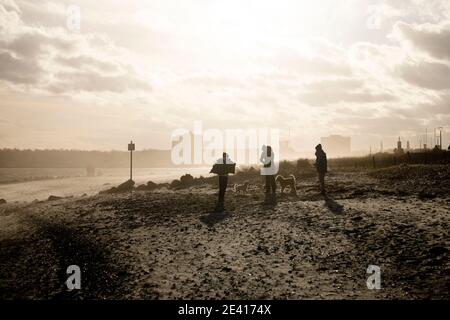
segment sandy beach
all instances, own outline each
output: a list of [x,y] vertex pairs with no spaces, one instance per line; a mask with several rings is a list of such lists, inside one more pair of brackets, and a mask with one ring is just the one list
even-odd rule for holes
[[[327,180],[328,196],[320,195],[315,176],[297,178],[298,195],[279,195],[276,205],[266,205],[258,180],[252,181],[253,188],[243,195],[235,194],[230,186],[226,196],[225,211],[215,211],[217,188],[214,184],[206,183],[179,189],[164,187],[149,191],[138,191],[24,203],[7,203],[0,206],[0,295],[2,299],[285,299],[450,299],[450,265],[448,261],[450,220],[449,165],[438,167],[441,177],[429,172],[428,168],[391,168],[375,171],[331,172]],[[82,290],[68,291],[65,285],[67,266],[77,264],[82,270]],[[368,265],[378,265],[381,269],[381,290],[368,290],[366,283]],[[413,176],[416,170],[426,170],[419,176]]]

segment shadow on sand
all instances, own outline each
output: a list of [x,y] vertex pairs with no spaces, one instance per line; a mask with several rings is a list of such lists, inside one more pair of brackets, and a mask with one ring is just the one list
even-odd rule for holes
[[200,217],[200,221],[207,225],[210,228],[214,226],[216,224],[222,221],[231,216],[231,214],[227,212],[225,212],[225,208],[223,206],[217,205],[219,206],[216,206],[215,210],[211,212],[206,216],[204,216]]
[[287,201],[297,201],[301,198],[300,197],[297,193],[280,193],[278,196],[280,200]]
[[323,195],[325,202],[325,204],[330,211],[336,214],[340,214],[343,212],[344,206],[336,202],[330,195],[326,194]]
[[276,195],[270,194],[265,194],[263,203],[262,204],[263,209],[267,211],[272,210],[274,210],[277,204],[277,199]]
[[[0,299],[29,299],[36,300],[45,299],[68,300],[117,299],[123,292],[123,286],[128,280],[127,266],[120,263],[112,258],[110,249],[101,241],[91,234],[86,233],[82,230],[67,225],[61,222],[32,217],[26,220],[35,230],[22,239],[8,239],[0,241],[0,256],[2,257],[0,265]],[[74,263],[82,268],[82,290],[75,290],[69,291],[65,285],[68,278],[67,267]]]

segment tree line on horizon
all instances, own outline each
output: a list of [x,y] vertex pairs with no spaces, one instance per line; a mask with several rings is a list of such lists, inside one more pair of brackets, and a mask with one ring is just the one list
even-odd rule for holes
[[[126,151],[93,151],[71,150],[30,150],[8,149],[0,149],[0,168],[86,168],[90,167],[99,168],[129,167],[130,163],[130,154]],[[173,166],[171,159],[170,150],[160,150],[148,149],[150,150],[137,151],[133,152],[133,167],[169,167]]]
[[[56,150],[30,150],[8,149],[0,149],[0,168],[127,168],[130,164],[130,154],[126,151],[98,151],[66,150],[62,149]],[[355,157],[349,157],[329,159],[329,166],[337,168],[340,167],[383,167],[395,165],[403,163],[410,164],[448,164],[450,160],[450,152],[431,150],[427,152],[406,153],[399,155],[390,153],[376,154],[371,156]],[[150,149],[146,150],[138,151],[133,152],[133,167],[141,168],[162,167],[178,167],[171,162],[171,150],[161,150]],[[195,165],[183,165],[183,167],[194,167]]]

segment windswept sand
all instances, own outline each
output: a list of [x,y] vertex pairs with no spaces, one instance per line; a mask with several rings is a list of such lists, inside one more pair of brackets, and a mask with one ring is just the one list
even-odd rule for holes
[[[298,181],[298,197],[283,195],[274,206],[264,205],[262,192],[256,188],[246,195],[235,195],[230,189],[227,194],[225,212],[214,212],[217,189],[207,185],[179,191],[160,189],[155,191],[96,196],[0,206],[0,297],[4,299],[23,298],[103,299],[107,298],[126,299],[321,299],[415,299],[419,298],[450,299],[450,267],[448,259],[450,220],[450,198],[448,189],[441,189],[430,197],[421,195],[416,183],[379,180],[362,173],[331,174],[328,180],[329,197],[325,198],[317,192],[315,178]],[[64,284],[66,267],[73,263],[82,268],[82,290],[68,292]],[[371,264],[381,266],[381,290],[368,290],[366,268]]]

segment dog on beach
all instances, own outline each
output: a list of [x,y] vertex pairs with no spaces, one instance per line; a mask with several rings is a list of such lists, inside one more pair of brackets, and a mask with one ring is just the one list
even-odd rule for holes
[[281,193],[283,194],[285,189],[289,186],[291,194],[296,194],[296,180],[294,175],[292,174],[288,177],[287,178],[280,175],[279,174],[276,178],[276,182],[277,182],[280,184],[281,188]]
[[245,181],[244,184],[236,184],[234,185],[234,189],[235,193],[240,193],[244,194],[247,193],[247,192],[249,186],[249,182],[247,181]]

